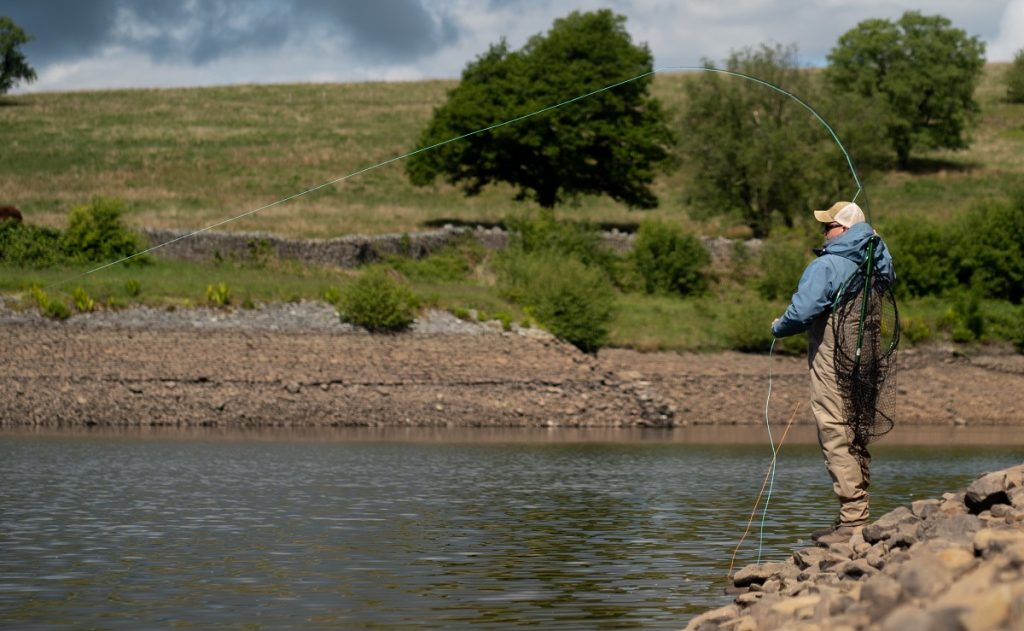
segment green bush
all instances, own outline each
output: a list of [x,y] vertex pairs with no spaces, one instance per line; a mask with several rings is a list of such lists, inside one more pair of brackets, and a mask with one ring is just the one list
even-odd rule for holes
[[930,326],[925,318],[921,317],[901,316],[900,321],[900,334],[901,340],[913,345],[917,345],[930,340],[933,334]]
[[125,283],[125,290],[126,294],[130,297],[138,297],[141,293],[141,285],[139,281],[135,279],[128,279]]
[[1010,102],[1019,103],[1024,103],[1024,48],[1016,53],[1013,61],[1006,75],[1007,91],[1007,98]]
[[607,343],[614,304],[614,290],[606,275],[601,270],[589,267],[577,259],[550,251],[539,251],[503,257],[498,270],[501,290],[508,298],[525,306],[529,314],[554,335],[571,343],[586,352],[594,352]]
[[221,308],[230,305],[231,293],[229,286],[225,283],[219,283],[215,285],[208,285],[206,289],[206,295],[207,303],[212,306]]
[[[969,286],[978,291],[981,297],[1010,301],[1015,304],[1020,304],[1024,298],[1024,189],[1020,189],[1007,201],[990,201],[983,203],[961,217],[955,226],[956,242],[951,251],[957,279],[962,286]],[[897,262],[897,275],[900,269]]]
[[414,321],[419,302],[414,293],[397,273],[380,268],[369,268],[359,278],[343,289],[338,305],[339,316],[345,321],[375,331],[398,331],[409,327]]
[[808,261],[808,250],[802,243],[792,240],[768,240],[763,243],[758,259],[759,272],[754,282],[754,286],[760,296],[766,300],[789,299],[796,290],[800,279]]
[[23,267],[45,267],[62,263],[64,259],[60,246],[60,232],[50,228],[34,226],[25,223],[0,220],[0,263]]
[[[88,204],[76,207],[71,211],[68,226],[60,238],[60,249],[69,260],[80,262],[106,262],[123,258],[136,253],[140,248],[140,239],[125,227],[120,218],[124,210],[123,203],[115,199],[96,197]],[[133,262],[140,262],[137,257]]]
[[471,239],[464,239],[450,245],[433,254],[417,260],[406,256],[390,256],[383,262],[410,280],[425,282],[456,282],[467,278],[473,270],[484,258],[486,253],[482,245]]
[[956,265],[952,253],[955,243],[954,232],[948,227],[922,216],[894,218],[883,223],[879,228],[893,258],[897,277],[896,292],[901,297],[918,297],[943,294],[957,285]]
[[683,296],[702,293],[707,287],[707,268],[711,260],[707,250],[699,239],[682,231],[679,227],[664,222],[644,221],[637,232],[631,254],[631,258],[642,281],[644,290],[649,294],[678,294]]
[[95,302],[82,287],[76,287],[73,292],[73,301],[76,308],[79,312],[84,313],[92,312],[95,307]]
[[551,252],[561,256],[575,258],[586,266],[599,268],[605,272],[609,278],[614,278],[618,262],[616,254],[604,245],[600,232],[594,227],[588,224],[557,220],[551,211],[543,210],[536,213],[528,213],[507,217],[505,222],[511,236],[507,251],[524,253]]
[[337,305],[341,297],[341,292],[337,287],[333,286],[325,287],[321,292],[321,299],[332,305]]
[[46,316],[55,319],[64,320],[70,318],[70,311],[66,305],[60,300],[51,299],[45,291],[34,284],[30,290],[34,300],[42,313]]

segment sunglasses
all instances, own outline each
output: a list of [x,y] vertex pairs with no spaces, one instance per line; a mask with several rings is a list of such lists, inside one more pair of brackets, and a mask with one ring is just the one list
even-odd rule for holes
[[824,224],[822,229],[823,233],[826,233],[833,229],[844,227],[840,224],[836,223],[830,223],[828,224]]

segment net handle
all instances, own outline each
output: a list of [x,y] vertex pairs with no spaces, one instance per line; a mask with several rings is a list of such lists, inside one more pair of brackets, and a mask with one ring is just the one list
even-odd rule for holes
[[873,235],[869,240],[865,273],[864,292],[864,296],[862,300],[858,325],[858,332],[853,370],[854,374],[858,373],[860,363],[864,331],[864,322],[866,318],[867,310],[870,299],[872,280],[874,269],[874,253],[876,244],[879,238]]

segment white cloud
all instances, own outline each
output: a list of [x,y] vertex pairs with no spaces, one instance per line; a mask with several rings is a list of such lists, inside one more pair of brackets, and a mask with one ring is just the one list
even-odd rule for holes
[[[246,16],[237,16],[221,29],[185,17],[157,32],[154,25],[164,22],[132,22],[119,13],[118,31],[126,37],[123,45],[92,47],[86,57],[59,60],[37,68],[40,80],[16,91],[42,91],[101,88],[178,86],[262,82],[397,80],[458,76],[466,63],[504,36],[512,47],[520,47],[530,35],[549,29],[553,20],[573,10],[592,10],[606,6],[627,16],[627,28],[637,42],[648,42],[658,66],[693,66],[705,58],[718,62],[734,50],[766,42],[797,43],[804,63],[820,64],[841,34],[868,17],[898,18],[906,9],[946,15],[958,27],[987,41],[989,60],[1008,60],[1024,43],[1024,0],[776,0],[490,0],[422,0],[422,10],[439,24],[446,20],[456,31],[453,37],[442,37],[428,29],[422,32],[406,25],[407,32],[433,38],[414,56],[389,55],[383,43],[371,51],[359,47],[357,34],[332,31],[333,26],[296,19],[279,39],[264,46],[254,45],[245,31]],[[213,53],[201,62],[182,51],[179,55],[167,42],[188,42],[198,29]],[[146,47],[149,40],[162,47],[157,55]],[[260,25],[278,26],[276,19],[268,23],[265,14]]]
[[997,36],[989,47],[988,56],[990,60],[1008,61],[1013,58],[1014,54],[1024,47],[1024,0],[1011,0],[1004,11]]

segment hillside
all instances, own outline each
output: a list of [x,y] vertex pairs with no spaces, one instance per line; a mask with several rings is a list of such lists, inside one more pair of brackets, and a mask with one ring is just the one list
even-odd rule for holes
[[[30,94],[0,98],[0,203],[21,207],[31,222],[60,226],[69,208],[97,194],[127,200],[132,225],[171,228],[198,228],[250,210],[405,153],[414,146],[419,132],[454,81],[426,81],[402,83],[256,85],[204,88]],[[264,230],[295,237],[411,231],[442,220],[497,221],[516,206],[508,189],[496,188],[468,200],[452,187],[416,188],[409,184],[398,162],[228,225],[229,230]],[[962,152],[939,151],[922,155],[909,172],[891,172],[867,183],[872,206],[880,218],[892,213],[924,212],[946,218],[962,212],[983,196],[999,193],[1008,183],[1024,175],[1024,106],[1005,104],[1001,77],[1007,65],[989,64],[978,94],[983,112],[970,149]],[[669,218],[704,234],[743,234],[733,226],[692,222],[682,199],[689,173],[684,169],[661,177],[656,184],[662,207],[642,214],[603,198],[585,198],[578,206],[559,210],[562,216],[629,224],[646,215]],[[656,76],[655,91],[672,112],[680,110],[686,73]]]

